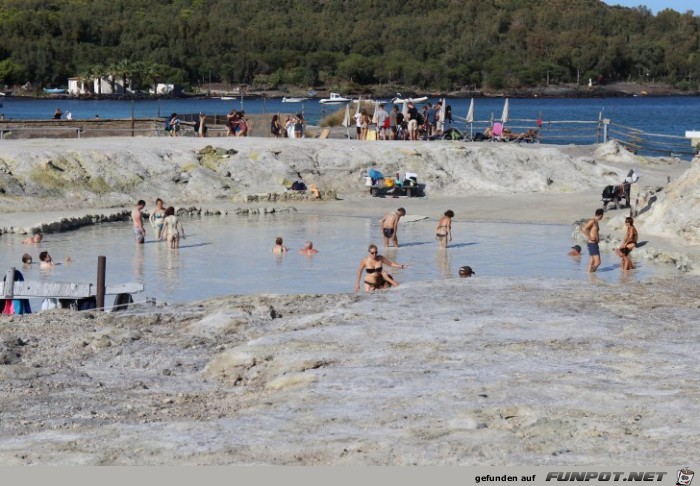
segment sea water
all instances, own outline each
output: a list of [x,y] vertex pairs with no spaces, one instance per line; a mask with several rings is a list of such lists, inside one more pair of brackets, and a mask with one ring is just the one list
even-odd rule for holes
[[[152,298],[159,302],[175,303],[233,294],[312,294],[353,292],[361,259],[368,255],[368,245],[375,242],[384,256],[408,267],[404,269],[386,268],[401,285],[423,281],[458,278],[459,266],[470,265],[478,278],[500,277],[556,279],[575,279],[588,283],[592,277],[586,271],[588,256],[572,257],[567,255],[573,244],[570,225],[453,221],[453,240],[446,249],[440,249],[435,237],[436,221],[427,219],[399,224],[399,248],[384,248],[378,220],[364,217],[343,217],[298,213],[280,213],[267,215],[244,216],[240,215],[181,217],[187,235],[178,249],[171,249],[164,241],[155,241],[153,228],[147,227],[146,243],[138,246],[133,240],[130,223],[101,224],[66,233],[48,234],[40,244],[25,245],[21,235],[2,235],[0,257],[4,271],[13,265],[22,272],[27,281],[95,283],[98,255],[107,258],[106,282],[108,286],[128,282],[142,283],[146,291],[135,296],[137,303]],[[644,280],[656,275],[679,274],[673,266],[633,258],[636,270],[622,273],[619,259],[613,252],[602,252],[602,264],[594,278],[609,283]],[[39,268],[39,251],[48,251],[58,265],[48,271]],[[280,256],[272,252],[276,237],[282,237],[289,252]],[[320,252],[307,257],[298,253],[308,239]],[[23,267],[21,257],[24,252],[31,253],[35,263]],[[67,256],[71,257],[72,263],[64,263]]]

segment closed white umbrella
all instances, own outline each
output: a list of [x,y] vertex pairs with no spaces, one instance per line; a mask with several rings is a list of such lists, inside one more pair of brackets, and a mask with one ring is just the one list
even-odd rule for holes
[[403,103],[402,112],[405,118],[403,119],[407,120],[408,118],[408,101],[404,101]]
[[349,129],[349,127],[351,123],[350,112],[349,103],[346,103],[346,106],[344,118],[342,122],[342,126],[346,127],[347,135],[348,139],[350,138]]
[[471,138],[473,132],[474,112],[474,98],[471,98],[470,104],[467,115],[465,121],[470,124],[470,136]]
[[374,102],[374,110],[372,118],[372,123],[376,125],[378,121],[378,105],[380,105],[376,102]]
[[443,133],[445,128],[446,108],[446,100],[443,98],[441,101],[441,107],[439,115],[438,128],[438,132]]
[[509,99],[506,99],[504,104],[503,113],[502,111],[501,121],[504,125],[508,122],[509,118]]

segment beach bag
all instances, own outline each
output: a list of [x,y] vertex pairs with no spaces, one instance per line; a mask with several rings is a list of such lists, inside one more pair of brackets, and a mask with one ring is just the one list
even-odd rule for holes
[[602,196],[605,199],[612,199],[616,197],[616,195],[615,186],[611,185],[608,185],[603,189]]

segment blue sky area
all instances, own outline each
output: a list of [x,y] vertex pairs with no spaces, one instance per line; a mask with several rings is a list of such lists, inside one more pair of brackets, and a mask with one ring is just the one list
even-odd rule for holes
[[700,6],[696,0],[614,0],[604,0],[609,5],[618,5],[628,7],[636,7],[643,5],[647,7],[655,14],[662,10],[669,8],[677,11],[681,13],[684,13],[689,10],[693,10],[696,15],[700,15]]

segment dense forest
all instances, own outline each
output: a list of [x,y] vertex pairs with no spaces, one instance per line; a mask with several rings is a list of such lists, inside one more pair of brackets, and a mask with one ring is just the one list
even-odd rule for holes
[[66,86],[67,78],[78,76],[86,80],[99,76],[129,77],[133,87],[143,89],[157,82],[173,82],[192,88],[212,81],[274,89],[285,85],[350,89],[379,84],[439,90],[522,88],[547,84],[619,81],[664,82],[681,89],[697,91],[700,84],[700,15],[665,10],[654,16],[646,7],[629,8],[611,7],[598,0],[301,0],[80,0],[0,0],[0,85],[24,85],[27,81],[38,87]]

